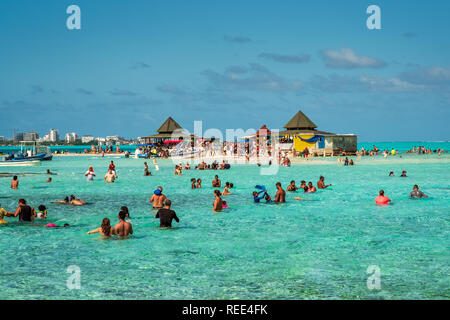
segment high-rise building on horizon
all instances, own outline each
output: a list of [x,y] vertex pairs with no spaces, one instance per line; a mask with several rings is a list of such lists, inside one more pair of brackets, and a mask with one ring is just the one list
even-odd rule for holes
[[49,140],[47,141],[53,142],[57,142],[59,139],[59,134],[58,130],[54,129],[50,129],[49,138]]
[[83,135],[81,139],[82,143],[88,143],[94,140],[94,137],[91,135]]
[[74,132],[70,133],[66,133],[65,137],[65,141],[68,143],[73,143],[78,139],[78,135]]

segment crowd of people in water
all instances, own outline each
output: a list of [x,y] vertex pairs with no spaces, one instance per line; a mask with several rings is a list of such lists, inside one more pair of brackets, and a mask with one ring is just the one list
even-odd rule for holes
[[[326,184],[324,176],[320,176],[315,186],[312,181],[303,180],[298,184],[292,179],[285,190],[280,181],[275,184],[276,192],[273,200],[264,185],[256,185],[252,194],[254,203],[278,204],[286,202],[286,192],[316,193],[318,189],[327,189],[333,184]],[[25,199],[19,199],[16,211],[8,211],[0,206],[0,224],[8,223],[5,217],[14,218],[18,217],[20,222],[32,222],[36,219],[48,219],[47,207],[43,204],[39,205],[37,210],[30,206]],[[153,193],[149,201],[156,213],[154,218],[160,218],[160,228],[171,228],[173,220],[180,221],[174,210],[171,209],[172,203],[163,192],[163,187],[159,186]],[[88,234],[99,233],[104,236],[116,235],[124,237],[134,233],[130,220],[130,214],[127,206],[122,206],[119,212],[117,225],[112,226],[109,218],[103,218],[101,226],[88,232]],[[232,194],[234,183],[227,181],[224,185],[217,174],[211,182],[214,199],[212,209],[215,213],[229,208],[226,201],[221,198]],[[230,169],[229,163],[224,160],[220,165],[216,160],[209,164],[204,161],[195,166],[195,170],[223,170]],[[63,199],[53,203],[63,205],[83,206],[89,203],[72,194]],[[113,183],[118,177],[114,161],[110,161],[103,180],[108,183]],[[385,194],[384,190],[380,190],[378,196],[375,197],[375,205],[388,205],[393,201]],[[408,197],[417,199],[429,197],[419,189],[416,183]],[[182,175],[182,170],[191,170],[191,166],[188,161],[185,165],[181,163],[175,165],[175,175]],[[430,154],[432,150],[421,147],[414,147],[408,153],[421,154]],[[191,189],[202,189],[202,178],[191,178]],[[96,175],[91,165],[84,175],[87,181],[93,181]],[[19,190],[19,182],[18,175],[13,175],[11,182],[11,190]],[[375,145],[372,151],[362,149],[360,155],[377,155],[380,151]],[[48,224],[31,225],[36,226],[53,228],[68,227],[68,223],[58,227],[55,223],[46,223]],[[354,165],[353,159],[342,159],[342,154],[337,160],[347,165]],[[148,164],[144,161],[144,176],[152,176]],[[384,155],[389,154],[395,156],[397,152],[393,149],[381,151]],[[290,166],[289,158],[285,156],[279,161],[286,166]],[[403,178],[407,178],[407,173],[404,169],[399,176]],[[159,170],[155,157],[153,159],[155,170]],[[48,169],[46,175],[57,175]],[[439,149],[432,151],[440,154],[444,151]],[[395,176],[394,172],[390,170],[389,177]],[[298,196],[293,200],[306,200]],[[52,178],[48,176],[47,183],[52,182]]]

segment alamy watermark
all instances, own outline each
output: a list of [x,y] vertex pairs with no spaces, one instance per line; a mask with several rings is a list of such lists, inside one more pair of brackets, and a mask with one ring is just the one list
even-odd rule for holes
[[81,288],[81,268],[75,265],[71,265],[67,267],[66,273],[70,274],[66,281],[66,287],[70,290],[80,290]]

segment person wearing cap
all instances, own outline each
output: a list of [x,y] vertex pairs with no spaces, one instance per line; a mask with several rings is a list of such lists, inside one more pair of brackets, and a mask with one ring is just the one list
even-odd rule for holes
[[400,177],[407,177],[406,172],[407,171],[402,171],[402,175],[401,173]]
[[163,189],[160,185],[154,192],[154,193],[148,202],[153,203],[153,209],[158,209],[163,208],[164,201],[167,199],[165,195],[162,192]]

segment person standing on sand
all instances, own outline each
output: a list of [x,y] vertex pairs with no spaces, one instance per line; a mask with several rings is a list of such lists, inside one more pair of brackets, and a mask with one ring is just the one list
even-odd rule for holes
[[281,186],[281,184],[282,183],[278,182],[276,184],[277,191],[274,202],[279,203],[283,203],[285,202],[285,198],[286,192]]
[[17,176],[13,176],[13,179],[11,181],[11,189],[18,189],[19,183],[18,177]]
[[120,211],[118,215],[119,221],[118,225],[117,223],[114,229],[115,234],[119,235],[120,236],[126,237],[130,234],[133,234],[133,231],[132,226],[130,222],[125,221],[126,215],[127,214],[123,211]]
[[215,200],[213,206],[213,211],[218,212],[222,211],[223,207],[223,202],[220,196],[221,196],[221,191],[216,189],[214,192]]
[[325,185],[324,181],[324,177],[322,176],[320,176],[319,181],[318,180],[317,185],[318,189],[324,189],[330,186],[331,186],[331,184]]
[[164,208],[159,209],[155,217],[160,219],[160,228],[172,228],[172,221],[174,218],[176,222],[179,222],[179,219],[176,214],[175,211],[171,210],[171,201],[167,199],[164,202]]
[[160,185],[154,192],[154,193],[148,202],[153,203],[153,209],[158,209],[162,208],[165,200],[167,199],[165,195],[162,193],[163,189]]

